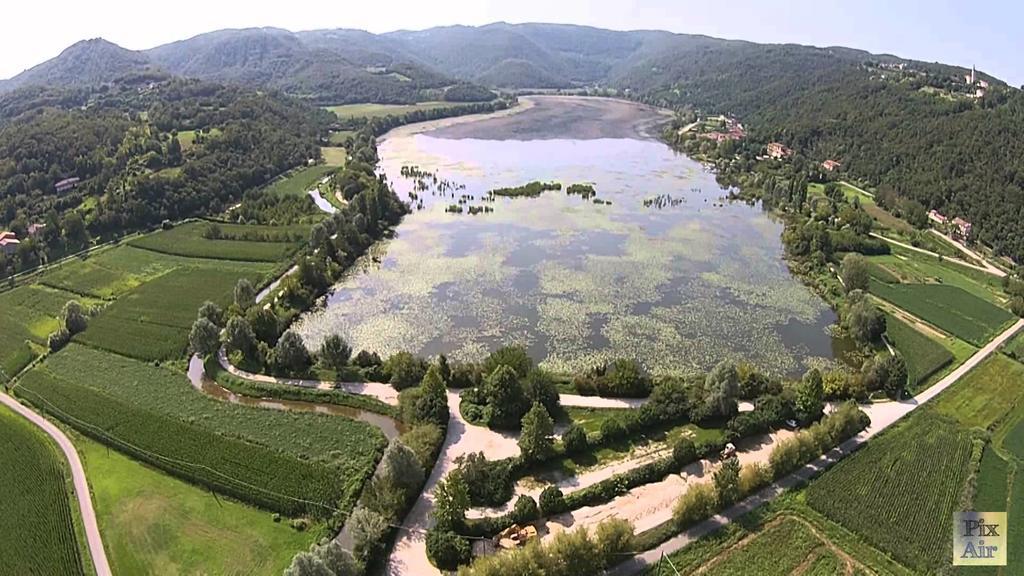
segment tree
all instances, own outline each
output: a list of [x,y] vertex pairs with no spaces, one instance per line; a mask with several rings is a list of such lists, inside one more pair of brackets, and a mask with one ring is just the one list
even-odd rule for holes
[[384,453],[381,464],[372,478],[363,495],[362,504],[380,514],[390,521],[398,521],[406,504],[413,495],[418,493],[423,482],[425,471],[414,451],[399,440],[395,440],[390,443]]
[[197,318],[204,318],[216,326],[223,327],[224,317],[223,310],[216,304],[210,301],[205,301],[198,310]]
[[309,368],[310,362],[309,354],[301,337],[295,331],[287,330],[278,341],[274,349],[274,359],[276,364],[281,368],[292,373],[300,373],[305,371]]
[[434,491],[434,497],[435,501],[433,515],[436,527],[441,530],[450,530],[461,529],[465,523],[465,515],[471,504],[470,501],[468,488],[461,474],[457,470],[448,474],[446,478],[438,482]]
[[512,369],[519,379],[525,377],[533,366],[533,363],[523,346],[513,345],[499,348],[490,354],[485,360],[483,366],[483,372],[488,375],[493,373],[500,366],[506,366]]
[[883,386],[886,393],[889,397],[898,399],[906,385],[908,380],[908,369],[904,357],[898,352],[888,356],[883,360],[886,376]]
[[339,334],[333,334],[326,337],[322,344],[318,355],[320,363],[325,367],[331,370],[340,371],[348,365],[352,352],[351,348]]
[[738,410],[737,399],[739,392],[739,377],[735,363],[728,360],[722,360],[706,375],[704,388],[705,400],[710,410],[710,414],[725,417],[735,414]]
[[436,365],[432,365],[427,371],[423,378],[419,397],[416,401],[414,407],[414,418],[416,422],[425,423],[433,423],[443,426],[449,419],[449,409],[447,401],[447,392],[440,368]]
[[864,345],[877,341],[886,330],[886,322],[884,314],[871,304],[867,299],[863,298],[849,307],[846,316],[847,327],[852,337],[858,342]]
[[554,432],[552,419],[543,405],[536,401],[532,407],[522,419],[522,431],[518,443],[524,458],[528,461],[536,462],[545,460],[553,453],[554,449],[552,437]]
[[251,327],[245,318],[235,316],[229,319],[225,328],[225,343],[229,352],[238,351],[247,359],[251,359],[256,350],[256,339]]
[[867,290],[869,286],[870,274],[869,264],[866,258],[862,255],[858,253],[849,253],[844,258],[841,265],[841,277],[846,293],[855,290]]
[[82,306],[77,300],[71,300],[66,302],[62,310],[61,317],[62,326],[72,335],[82,332],[86,329],[88,321]]
[[494,428],[505,429],[513,429],[519,426],[523,415],[529,406],[523,390],[516,373],[511,367],[501,364],[484,380],[483,392],[490,410],[490,416],[489,425]]
[[204,317],[199,317],[193,324],[189,336],[189,347],[192,352],[202,357],[205,357],[215,353],[220,346],[220,329],[212,322]]
[[568,428],[562,436],[563,447],[566,454],[573,454],[584,451],[588,448],[588,439],[585,429],[581,426],[574,422]]
[[637,360],[627,359],[615,359],[606,370],[604,375],[599,382],[599,389],[603,395],[622,397],[644,397],[651,393],[652,382]]
[[294,557],[291,565],[284,571],[283,576],[334,576],[333,572],[326,566],[322,560],[310,552],[300,552]]
[[717,497],[717,501],[722,507],[726,507],[738,501],[740,497],[739,481],[740,467],[738,459],[733,457],[724,461],[716,471],[713,476],[713,482]]
[[559,394],[553,378],[550,373],[536,366],[529,371],[523,381],[523,388],[525,396],[531,402],[538,402],[544,406],[550,414],[556,412],[559,407]]
[[806,372],[797,387],[795,403],[795,407],[798,417],[804,422],[816,420],[821,416],[824,406],[824,398],[823,379],[820,371],[815,367]]
[[72,211],[65,215],[62,224],[62,228],[64,232],[64,237],[69,247],[78,248],[84,247],[89,242],[89,236],[82,216],[76,211]]
[[332,572],[334,576],[358,576],[362,573],[351,555],[347,550],[345,550],[337,539],[333,539],[322,545],[314,546],[312,550],[313,555],[320,559],[327,568]]
[[602,567],[607,568],[619,562],[624,555],[632,554],[635,549],[635,536],[633,526],[627,521],[615,517],[598,523],[595,533],[595,546],[597,554],[602,560]]
[[530,495],[520,495],[513,508],[512,517],[515,522],[519,524],[529,523],[538,519],[540,515],[537,502]]
[[257,339],[271,346],[276,345],[279,337],[279,322],[277,316],[268,308],[254,306],[248,310],[245,316],[249,322]]
[[55,352],[63,348],[71,340],[71,335],[65,327],[61,326],[49,335],[47,343],[49,351]]
[[437,365],[442,379],[445,385],[450,385],[451,381],[452,371],[446,356],[443,354],[439,354],[437,361]]
[[256,292],[251,282],[247,278],[242,278],[237,283],[234,289],[234,303],[243,313],[256,304]]
[[383,550],[387,542],[387,535],[390,529],[388,518],[364,506],[359,506],[353,511],[349,521],[351,528],[351,534],[353,542],[353,555],[365,565]]
[[563,493],[556,485],[549,485],[542,490],[539,499],[539,507],[540,511],[543,516],[548,516],[560,513],[565,510],[565,502]]
[[455,570],[461,565],[469,563],[471,556],[471,548],[467,540],[450,531],[442,530],[435,527],[427,532],[426,545],[428,558],[438,568],[442,570]]
[[423,363],[408,352],[398,352],[389,357],[385,362],[383,367],[386,373],[390,374],[390,383],[395,389],[400,391],[418,385],[424,376],[425,370]]

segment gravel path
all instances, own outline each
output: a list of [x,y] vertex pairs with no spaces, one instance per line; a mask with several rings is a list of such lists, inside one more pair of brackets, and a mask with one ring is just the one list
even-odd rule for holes
[[70,440],[60,429],[50,422],[5,393],[0,393],[0,402],[7,406],[40,428],[56,442],[67,459],[72,473],[74,488],[85,530],[88,545],[97,576],[111,576],[112,572],[106,556],[98,526],[84,469],[78,454]]
[[955,263],[959,265],[994,275],[1000,277],[1006,276],[1006,273],[988,263],[983,259],[979,260],[985,263],[985,266],[979,266],[957,258],[944,257],[934,252],[911,245],[885,236],[871,231],[870,236],[877,238],[889,243],[906,249],[938,258],[942,258],[946,261]]
[[796,472],[775,482],[754,495],[713,517],[692,527],[657,547],[644,552],[609,570],[608,574],[615,576],[628,576],[636,574],[657,563],[662,556],[674,553],[717,529],[781,495],[785,491],[806,481],[853,452],[869,439],[887,428],[901,418],[948,388],[992,354],[1024,327],[1023,318],[994,339],[936,384],[911,399],[898,402],[883,402],[861,407],[871,417],[871,425],[859,434],[805,466]]

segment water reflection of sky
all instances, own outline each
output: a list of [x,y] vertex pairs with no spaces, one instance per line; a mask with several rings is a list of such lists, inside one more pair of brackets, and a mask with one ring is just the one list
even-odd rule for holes
[[[386,354],[405,349],[425,355],[444,353],[458,359],[474,359],[504,343],[521,343],[553,370],[573,370],[619,356],[635,357],[657,372],[705,368],[726,356],[747,359],[778,372],[797,373],[810,364],[832,360],[834,344],[825,329],[835,317],[822,302],[790,276],[782,259],[781,228],[757,207],[722,202],[725,193],[702,167],[658,142],[629,139],[514,141],[463,139],[451,140],[420,134],[386,139],[380,147],[381,165],[401,197],[407,198],[415,183],[398,175],[402,165],[414,165],[466,187],[443,195],[419,192],[425,208],[407,217],[392,240],[380,248],[382,260],[340,283],[324,308],[301,319],[299,329],[313,347],[328,333],[339,332],[355,346]],[[487,215],[448,214],[443,209],[465,193],[476,206],[489,188],[520,185],[532,180],[594,183],[599,198],[613,202],[602,206],[562,192],[548,192],[537,198],[501,198],[486,204],[495,210]],[[676,204],[660,209],[644,206],[644,199],[661,195],[676,198]]]

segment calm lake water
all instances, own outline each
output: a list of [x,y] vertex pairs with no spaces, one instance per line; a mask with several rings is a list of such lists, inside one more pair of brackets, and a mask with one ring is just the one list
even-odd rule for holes
[[[424,207],[405,218],[394,239],[379,245],[328,297],[323,307],[302,317],[296,327],[313,348],[329,333],[339,333],[357,349],[375,350],[384,355],[405,349],[421,355],[445,354],[456,360],[475,360],[502,344],[523,343],[544,366],[557,371],[575,371],[615,357],[634,357],[657,373],[707,368],[723,358],[747,359],[775,373],[792,374],[833,361],[843,346],[828,334],[836,316],[823,302],[791,276],[782,258],[781,225],[756,206],[724,202],[726,193],[700,165],[655,140],[636,138],[573,139],[571,130],[561,139],[513,140],[467,138],[451,140],[427,133],[390,135],[380,146],[381,166],[402,198],[408,198],[416,182],[400,175],[401,166],[413,165],[466,188],[441,193],[434,187],[419,194]],[[594,184],[603,205],[555,190],[536,197],[479,201],[491,188],[521,185],[531,180]],[[492,213],[473,215],[444,212],[463,193],[474,198],[465,205],[493,207]],[[529,110],[506,121],[529,121]]]

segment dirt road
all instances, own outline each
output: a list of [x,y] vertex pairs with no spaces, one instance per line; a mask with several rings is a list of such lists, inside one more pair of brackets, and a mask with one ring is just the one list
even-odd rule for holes
[[657,562],[663,556],[679,550],[756,508],[772,500],[787,490],[804,482],[854,451],[862,444],[907,414],[948,388],[992,354],[1024,327],[1024,319],[1017,322],[978,351],[960,366],[934,385],[911,399],[899,402],[882,402],[861,408],[871,417],[871,425],[865,430],[796,472],[777,481],[752,496],[711,518],[692,527],[657,547],[644,552],[609,570],[608,574],[616,576],[629,576],[640,572]]
[[47,420],[5,393],[0,393],[0,402],[27,419],[45,432],[56,442],[67,459],[71,470],[75,492],[84,526],[88,545],[97,576],[111,576],[112,573],[106,556],[98,526],[84,469],[78,454],[70,440],[61,430]]

